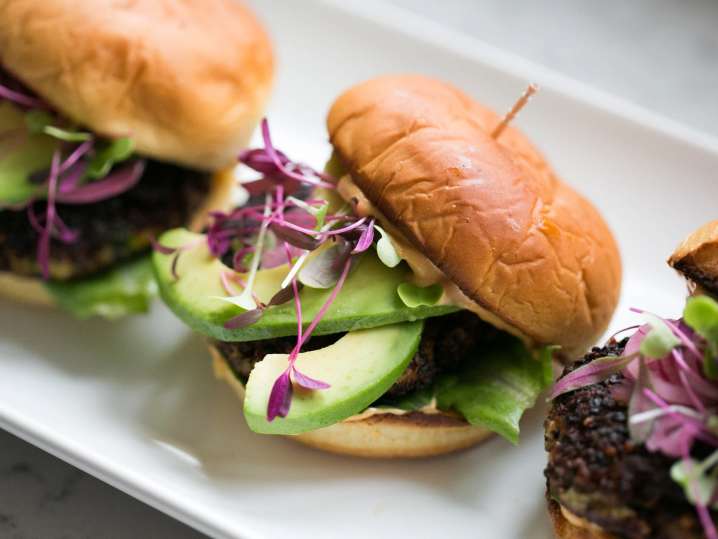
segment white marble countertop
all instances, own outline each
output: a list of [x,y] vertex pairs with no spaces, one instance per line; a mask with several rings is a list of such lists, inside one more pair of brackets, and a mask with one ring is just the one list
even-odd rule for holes
[[[718,88],[718,3],[712,0],[607,0],[598,3],[587,0],[515,0],[511,2],[499,0],[386,0],[430,17],[498,47],[508,50],[703,131],[718,135],[718,110],[715,93]],[[184,539],[203,537],[199,533],[8,434],[0,430],[0,537],[11,539],[65,539],[88,538],[126,539],[141,537]]]

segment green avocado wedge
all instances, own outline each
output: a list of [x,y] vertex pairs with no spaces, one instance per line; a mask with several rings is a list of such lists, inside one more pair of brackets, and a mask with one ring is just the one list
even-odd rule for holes
[[58,140],[46,135],[29,133],[25,123],[25,114],[9,102],[0,102],[0,156],[0,206],[21,204],[38,195],[38,186],[32,183],[29,178],[34,173],[49,167],[53,152],[58,147]]
[[[232,271],[210,255],[203,236],[183,229],[175,229],[164,234],[160,239],[162,246],[175,247],[195,245],[181,252],[177,265],[178,281],[172,275],[172,256],[153,252],[153,266],[161,297],[176,315],[196,331],[221,341],[251,341],[298,334],[294,302],[268,308],[258,322],[240,329],[225,329],[223,323],[242,312],[241,308],[217,298],[227,295],[221,283],[221,273]],[[388,269],[379,260],[371,249],[361,259],[350,275],[337,297],[314,331],[316,335],[346,332],[432,317],[456,311],[457,307],[449,305],[422,305],[412,308],[406,306],[397,293],[397,286],[411,278],[410,270],[403,265]],[[261,301],[266,302],[278,291],[287,271],[287,266],[258,271],[254,291]],[[304,287],[300,294],[304,324],[308,325],[326,301],[332,289],[316,289]]]
[[406,368],[418,347],[423,327],[423,321],[416,321],[348,333],[332,345],[322,349],[298,354],[295,366],[302,373],[330,384],[328,389],[308,391],[295,386],[290,410],[286,417],[277,417],[271,422],[266,419],[269,396],[275,381],[287,367],[287,355],[277,354],[268,355],[260,362],[256,364],[249,377],[244,404],[244,414],[250,429],[257,433],[290,435],[318,429],[336,423],[362,411],[388,390]]
[[138,259],[123,263],[107,271],[88,278],[69,282],[48,281],[45,286],[58,304],[77,318],[84,319],[96,316],[111,320],[132,314],[145,313],[149,310],[150,304],[156,295],[156,284],[153,278],[150,257],[144,256]]

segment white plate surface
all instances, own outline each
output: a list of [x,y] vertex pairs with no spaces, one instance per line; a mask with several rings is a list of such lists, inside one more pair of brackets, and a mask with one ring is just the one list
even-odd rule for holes
[[[243,424],[240,405],[228,389],[213,380],[202,343],[158,304],[151,315],[112,324],[96,321],[78,323],[58,313],[40,312],[0,303],[0,426],[215,537],[423,537],[544,539],[550,536],[543,500],[542,410],[533,411],[526,419],[520,448],[497,438],[470,452],[423,462],[367,462],[318,453],[282,439],[252,435]],[[601,208],[620,241],[625,270],[623,302],[613,328],[632,320],[625,308],[635,305],[669,314],[681,309],[682,284],[663,263],[675,244],[697,225],[716,216],[718,143],[482,44],[375,2],[264,1],[255,4],[276,39],[280,73],[270,115],[276,143],[291,155],[319,166],[329,153],[323,118],[335,95],[356,81],[387,72],[419,72],[448,79],[499,111],[508,107],[531,79],[544,87],[518,121],[547,154],[561,174]]]

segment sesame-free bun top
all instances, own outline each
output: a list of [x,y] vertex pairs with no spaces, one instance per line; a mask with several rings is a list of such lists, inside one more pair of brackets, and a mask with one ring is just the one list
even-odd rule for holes
[[378,211],[482,310],[533,342],[559,344],[570,354],[581,350],[593,343],[606,328],[620,295],[621,264],[617,245],[607,225],[592,204],[561,181],[542,156],[518,130],[508,127],[495,141],[490,134],[501,118],[495,113],[448,84],[420,76],[385,76],[356,85],[338,98],[329,112],[327,123],[331,141],[355,183]]
[[705,224],[692,233],[681,243],[670,257],[667,262],[689,281],[689,288],[692,292],[705,293],[718,297],[718,219]]
[[273,77],[273,55],[269,38],[253,13],[238,0],[0,0],[0,64],[67,117],[101,135],[112,137],[131,136],[139,153],[158,159],[180,163],[197,169],[216,170],[232,162],[238,151],[245,147],[267,101]]

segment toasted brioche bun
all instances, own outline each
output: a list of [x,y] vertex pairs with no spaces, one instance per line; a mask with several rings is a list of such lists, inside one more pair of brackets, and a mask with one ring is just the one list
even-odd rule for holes
[[[54,298],[49,292],[42,279],[35,277],[20,276],[9,272],[0,272],[0,298],[4,297],[20,303],[43,307],[57,307]],[[210,190],[204,202],[191,219],[188,227],[193,230],[201,230],[209,212],[217,210],[226,211],[232,206],[232,198],[231,194],[236,181],[234,177],[232,169],[226,169],[213,175],[210,186]]]
[[110,137],[131,136],[139,153],[158,159],[179,163],[198,169],[215,170],[228,165],[247,143],[267,101],[273,76],[273,56],[269,38],[253,14],[238,0],[139,0],[128,2],[101,0],[70,2],[66,0],[0,0],[0,63],[33,90],[69,118],[101,135]]
[[559,179],[539,152],[517,129],[507,127],[496,141],[489,135],[501,119],[493,112],[450,85],[420,76],[386,76],[356,85],[338,98],[329,112],[327,123],[331,141],[356,185],[386,219],[472,301],[481,309],[490,323],[497,318],[503,327],[536,343],[560,344],[566,353],[581,352],[604,332],[618,301],[621,279],[621,262],[616,242],[600,214],[590,203]]
[[[401,415],[390,413],[364,414],[351,417],[339,423],[317,430],[287,437],[308,446],[338,454],[371,458],[417,458],[435,456],[468,448],[479,443],[493,434],[488,430],[472,426],[462,419],[446,413],[430,413],[413,412]],[[232,372],[225,360],[216,348],[209,346],[216,377],[227,382],[242,400],[244,397],[244,387]]]
[[668,264],[674,268],[686,278],[693,289],[718,297],[718,219],[705,224],[690,235],[682,242],[668,260]]
[[560,504],[553,500],[549,500],[548,505],[549,513],[557,539],[617,539],[615,536],[604,531],[598,526],[574,515]]

